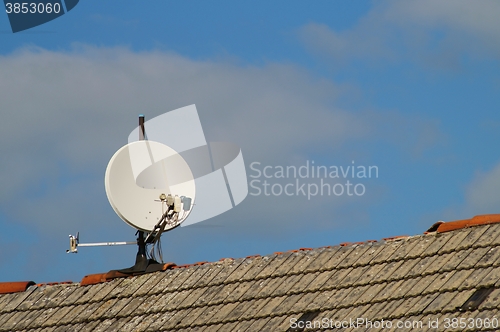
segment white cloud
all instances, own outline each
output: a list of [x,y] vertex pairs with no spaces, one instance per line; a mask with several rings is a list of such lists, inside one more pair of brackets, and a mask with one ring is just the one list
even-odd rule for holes
[[486,172],[478,172],[468,186],[466,192],[466,208],[470,213],[472,215],[493,213],[497,212],[500,205],[500,163],[492,169]]
[[62,204],[55,209],[56,204],[85,187],[78,179],[83,177],[97,183],[102,180],[107,161],[120,146],[126,143],[128,134],[136,124],[138,113],[144,113],[150,118],[176,108],[196,103],[209,141],[232,141],[242,146],[246,160],[287,160],[307,154],[311,147],[338,146],[347,139],[363,137],[368,124],[357,116],[336,108],[333,104],[339,89],[330,82],[315,79],[297,67],[272,64],[262,67],[239,67],[229,64],[206,61],[195,61],[173,54],[154,52],[135,53],[123,48],[100,48],[79,46],[68,52],[55,52],[42,49],[23,49],[11,55],[0,57],[0,94],[4,126],[0,134],[0,148],[3,157],[0,166],[0,177],[3,188],[0,194],[0,202],[6,212],[36,223],[32,211],[15,212],[22,204],[32,204],[39,211],[51,216],[47,221],[57,226],[57,210],[61,218],[75,208],[73,204]]
[[478,57],[493,56],[497,58],[500,56],[500,3],[494,0],[477,2],[467,1],[423,0],[425,1],[377,1],[367,15],[359,20],[353,28],[342,31],[335,31],[322,24],[312,23],[301,28],[299,35],[309,48],[322,55],[341,61],[348,61],[352,59],[374,59],[391,61],[391,63],[404,59],[412,59],[428,65],[445,67],[456,66],[460,61],[462,54]]
[[[404,117],[396,112],[349,112],[336,107],[336,98],[342,90],[330,81],[317,79],[294,65],[239,66],[211,61],[195,61],[173,54],[152,51],[136,53],[124,48],[104,48],[77,46],[71,51],[57,52],[40,49],[25,49],[0,58],[0,97],[5,125],[0,133],[0,181],[4,189],[0,192],[0,205],[5,214],[26,224],[47,230],[53,227],[62,233],[102,225],[98,214],[112,211],[104,195],[103,177],[108,160],[116,150],[127,142],[127,136],[136,124],[138,113],[144,113],[148,119],[173,109],[196,103],[208,141],[230,141],[240,145],[246,162],[259,161],[266,165],[301,165],[312,153],[333,159],[345,142],[360,141],[372,143],[383,138],[405,150],[416,151],[432,144],[438,138],[429,138],[429,120]],[[242,219],[263,224],[271,220],[278,228],[282,223],[304,225],[295,208],[302,203],[300,198],[248,197],[251,202],[238,207]],[[324,198],[312,199],[299,215],[322,214],[350,204],[351,200]],[[366,204],[367,198],[354,204]],[[319,217],[313,223],[325,223]]]

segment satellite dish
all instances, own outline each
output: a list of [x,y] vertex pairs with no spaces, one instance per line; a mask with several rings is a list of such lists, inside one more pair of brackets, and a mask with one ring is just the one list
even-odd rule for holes
[[[79,243],[79,235],[70,235],[70,248],[67,253],[78,253],[77,246],[108,246],[115,245],[138,244],[135,266],[117,271],[121,273],[132,274],[157,271],[163,269],[163,264],[157,262],[154,252],[156,248],[162,262],[161,244],[160,238],[163,233],[180,225],[189,215],[193,208],[195,200],[195,182],[193,174],[188,164],[181,155],[169,146],[155,141],[145,140],[144,116],[140,115],[139,120],[140,132],[138,141],[130,143],[122,147],[113,155],[108,164],[105,175],[105,190],[109,201],[113,209],[119,217],[129,225],[137,230],[137,242],[121,242]],[[146,245],[152,246],[148,256],[146,252]]]
[[188,216],[192,210],[195,197],[195,181],[190,168],[185,160],[174,150],[166,145],[154,141],[144,140],[130,143],[122,147],[113,155],[108,164],[105,175],[105,188],[108,199],[116,214],[126,223],[140,231],[151,232],[155,231],[166,212],[171,214],[165,216],[167,220],[162,231],[167,231],[180,225]]

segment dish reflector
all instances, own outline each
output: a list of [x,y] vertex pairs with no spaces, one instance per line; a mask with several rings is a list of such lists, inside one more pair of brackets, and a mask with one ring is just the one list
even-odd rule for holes
[[109,161],[105,176],[105,188],[108,199],[112,207],[119,217],[131,226],[139,230],[149,232],[153,230],[155,226],[166,212],[164,202],[161,197],[170,196],[181,200],[182,207],[178,224],[168,225],[165,230],[174,228],[187,218],[192,209],[195,199],[195,182],[192,172],[185,160],[173,149],[161,143],[148,140],[143,140],[127,144],[118,150]]

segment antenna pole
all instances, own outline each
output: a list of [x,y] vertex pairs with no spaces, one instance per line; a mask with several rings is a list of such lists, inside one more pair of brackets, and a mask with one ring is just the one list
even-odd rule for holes
[[145,118],[143,114],[139,115],[139,140],[144,140],[145,138],[145,129],[144,124]]
[[[150,272],[159,271],[163,269],[163,264],[161,264],[152,259],[148,259],[146,253],[146,249],[145,232],[138,229],[137,235],[137,239],[138,251],[136,257],[135,265],[129,268],[118,270],[114,270],[122,273],[134,275],[140,274],[146,272]],[[145,125],[145,117],[141,114],[139,117],[139,140],[141,141],[146,139]]]
[[[148,259],[146,253],[146,245],[144,239],[144,232],[140,230],[138,232],[137,244],[138,246],[138,251],[136,257],[135,265],[127,270],[138,271],[145,271],[148,265]],[[140,114],[139,117],[139,140],[145,140],[145,127],[144,125],[145,119],[144,115]]]

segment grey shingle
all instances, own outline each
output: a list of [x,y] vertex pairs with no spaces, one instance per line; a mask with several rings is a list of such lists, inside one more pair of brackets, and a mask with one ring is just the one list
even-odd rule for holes
[[305,269],[304,272],[308,273],[311,272],[325,271],[327,268],[327,264],[336,254],[340,247],[334,247],[330,248],[323,248],[318,251],[318,255],[310,263]]
[[383,286],[381,290],[374,296],[373,301],[375,302],[384,301],[391,297],[394,297],[394,294],[395,290],[399,288],[400,286],[404,281],[402,280],[398,280],[400,281],[395,281],[379,284]]
[[87,316],[87,319],[91,320],[95,320],[99,319],[104,316],[105,313],[111,308],[115,305],[121,301],[117,298],[113,298],[101,303],[98,303],[101,305],[96,306],[95,310],[91,310],[93,311]]
[[[260,257],[252,259],[230,261],[217,264],[221,267],[220,268],[219,273],[216,273],[213,278],[210,282],[210,285],[217,285],[223,283],[229,283],[244,280],[249,272],[250,271],[254,270],[255,265],[259,265],[261,263],[261,259]],[[237,279],[231,279],[238,276],[239,275],[241,277]],[[237,274],[238,272],[244,272],[244,274]],[[250,264],[244,264],[248,262]]]
[[483,284],[483,280],[486,280],[486,276],[488,276],[493,268],[481,268],[479,269],[475,269],[464,281],[458,289],[474,287],[478,288],[482,286],[491,286],[491,282],[490,284]]
[[372,281],[373,282],[382,282],[386,280],[389,280],[392,274],[400,268],[406,262],[402,261],[392,261],[394,262],[390,262],[384,266],[383,267],[377,274],[373,276]]
[[269,300],[268,298],[264,298],[266,299],[261,299],[253,301],[252,301],[246,309],[242,314],[239,318],[245,320],[252,319],[255,317],[255,316],[260,310],[262,308],[266,305]]
[[160,313],[156,313],[154,314],[146,315],[141,317],[142,319],[135,320],[131,320],[131,321],[122,326],[122,330],[127,329],[127,328],[133,331],[145,331],[149,330],[150,325],[158,319],[162,314]]
[[478,267],[486,267],[495,265],[499,265],[500,261],[500,247],[495,247],[491,248],[486,248],[488,249],[483,257],[477,262],[475,266]]
[[126,318],[121,318],[114,320],[114,322],[108,327],[106,331],[122,331],[122,326],[126,324],[130,319],[130,317],[124,317]]
[[366,286],[362,286],[352,287],[350,292],[346,294],[346,296],[342,299],[341,304],[345,306],[352,306],[356,304],[358,299],[362,296],[362,294],[371,286],[367,285]]
[[495,266],[497,267],[492,267],[490,272],[488,275],[484,276],[484,278],[485,279],[481,280],[481,284],[486,285],[493,285],[497,284],[500,280],[500,266]]
[[236,331],[236,327],[238,324],[238,322],[230,322],[232,323],[221,324],[221,325],[217,332],[232,332]]
[[216,263],[207,264],[203,265],[198,268],[199,269],[198,273],[203,273],[203,276],[197,278],[196,287],[204,287],[208,285],[212,280],[215,275],[218,274],[219,270],[220,270],[224,268],[222,264],[218,264],[221,262],[214,262]]
[[214,295],[210,300],[208,304],[210,305],[215,304],[223,303],[226,298],[237,288],[238,288],[239,284],[235,283],[231,283],[233,284],[224,284]]
[[475,289],[468,289],[470,290],[465,290],[457,293],[453,298],[453,301],[451,301],[442,306],[442,311],[446,312],[452,310],[455,311],[459,309],[470,297],[475,291]]
[[104,318],[110,319],[119,316],[119,314],[123,308],[127,306],[133,299],[134,298],[119,298],[112,306],[101,315],[101,319]]
[[402,240],[394,241],[386,243],[378,253],[369,263],[370,265],[377,264],[385,263],[390,256],[394,254],[394,252],[398,251],[402,245],[405,241],[403,238]]
[[470,253],[473,249],[469,248],[467,249],[453,252],[445,257],[447,259],[444,263],[442,267],[443,272],[444,271],[452,271],[457,269],[457,268],[462,262]]
[[252,301],[234,303],[237,304],[231,309],[233,310],[228,311],[226,316],[225,319],[229,321],[236,320],[238,319],[251,303],[255,302],[257,300],[250,300]]
[[123,284],[123,290],[119,292],[119,297],[130,297],[134,295],[143,285],[146,282],[153,276],[147,275],[141,275],[139,276],[138,276],[133,279],[132,278],[128,279],[131,282],[127,284]]
[[435,280],[437,276],[432,274],[433,275],[425,275],[421,277],[416,278],[416,283],[414,283],[412,287],[406,292],[405,296],[417,296],[424,293],[433,293],[431,292],[426,292],[427,288],[434,283]]
[[168,304],[170,300],[176,296],[178,294],[175,292],[170,292],[168,293],[158,294],[157,296],[152,298],[151,304],[149,308],[145,311],[150,314],[159,312]]
[[121,317],[125,317],[133,315],[141,315],[145,314],[152,303],[151,299],[147,297],[133,297],[135,298],[131,298],[129,302],[119,311],[119,316]]
[[[420,258],[425,256],[424,254],[428,247],[432,245],[436,240],[437,239],[436,235],[426,235],[422,236],[418,236],[414,238],[418,241],[414,246],[413,246],[411,251],[406,254],[405,259],[411,259]],[[408,241],[415,239],[413,238],[409,240]]]
[[485,247],[487,248],[476,248],[472,250],[469,254],[457,267],[457,269],[469,269],[475,266],[477,263],[479,261],[485,256],[490,249],[491,248]]
[[[298,282],[302,277],[302,275],[291,275],[291,276],[279,278],[278,280],[279,284],[279,287],[275,289],[274,294],[274,296],[279,296],[284,295],[290,292],[290,288]],[[249,289],[242,298],[243,300],[244,298],[248,299],[253,297],[251,291],[251,289]],[[267,288],[272,287],[271,281],[270,280],[269,282],[265,284],[262,290],[269,289]],[[260,283],[260,281],[256,281],[256,283]],[[265,292],[262,294],[266,294]]]
[[183,324],[186,326],[190,326],[196,323],[197,322],[197,318],[206,310],[206,307],[193,307],[183,319]]
[[473,271],[474,270],[458,270],[460,271],[455,271],[455,272],[440,288],[441,291],[452,291],[457,290],[461,287],[463,283],[470,275]]
[[184,289],[190,289],[198,285],[199,280],[203,280],[207,278],[208,277],[207,272],[210,272],[206,265],[212,265],[210,264],[206,264],[204,265],[198,266],[191,271],[191,274],[183,281],[182,285],[178,288],[179,290]]
[[162,327],[164,325],[175,315],[175,312],[168,311],[170,312],[165,312],[159,313],[155,315],[154,319],[150,319],[146,331],[159,331]]
[[415,286],[420,279],[421,278],[411,278],[397,284],[395,286],[392,291],[389,298],[393,298],[396,299],[400,298],[404,298],[407,293]]
[[58,319],[55,316],[55,322],[51,320],[59,311],[61,311],[65,312],[64,308],[48,308],[50,309],[43,310],[43,313],[34,318],[30,324],[26,324],[25,326],[29,327],[40,326],[45,327],[54,326]]
[[283,296],[279,298],[283,300],[275,307],[272,310],[273,315],[282,315],[290,313],[293,309],[296,303],[301,299],[302,295],[303,294],[293,294],[295,295]]
[[[370,250],[370,246],[371,245],[367,244],[366,245],[345,247],[345,254],[342,258],[341,260],[336,267],[337,268],[343,268],[348,267],[355,266],[356,262],[361,258],[359,257],[363,257],[364,253]],[[342,253],[342,249],[338,251]]]
[[91,331],[96,332],[100,332],[109,331],[111,326],[112,326],[115,321],[115,319],[107,319],[103,321],[97,321],[98,324],[94,326],[93,326]]
[[297,280],[297,282],[290,287],[288,291],[288,293],[292,294],[293,293],[301,293],[306,288],[315,280],[319,273],[318,272],[314,273],[303,274],[301,278]]
[[21,304],[25,304],[26,300],[33,296],[33,294],[39,294],[37,286],[33,286],[28,288],[25,292],[12,294],[6,294],[2,296],[6,298],[6,299],[4,307],[2,308],[2,312],[9,312],[17,309]]
[[370,319],[394,318],[394,311],[398,308],[404,303],[406,299],[396,299],[392,300],[387,301],[374,303],[365,313],[365,316]]
[[190,324],[193,325],[197,325],[195,326],[203,325],[207,325],[212,317],[216,314],[222,309],[224,305],[222,304],[218,304],[220,305],[206,306],[202,312],[200,312],[194,324]]
[[[169,311],[174,310],[180,307],[180,304],[188,298],[190,293],[194,291],[192,290],[186,289],[188,290],[183,290],[171,293],[169,293],[168,294],[168,301],[164,301],[165,305],[161,307],[158,305],[160,311]],[[170,297],[170,294],[174,295]]]
[[130,317],[130,319],[124,324],[120,327],[120,331],[123,332],[129,332],[134,330],[137,325],[138,324],[144,319],[143,316],[133,316],[135,317]]
[[235,309],[238,304],[236,303],[231,303],[221,306],[220,309],[210,318],[209,322],[213,323],[217,323],[221,322]]
[[[498,232],[498,228],[496,225],[492,228],[489,224],[485,226],[479,227],[472,227],[471,230],[464,239],[457,247],[456,249],[459,250],[469,248],[469,247],[481,245],[481,240],[480,240],[483,235],[493,231],[494,232]],[[452,234],[451,231],[450,234]]]
[[58,323],[58,325],[68,325],[74,323],[76,317],[80,315],[81,311],[86,307],[90,305],[91,304],[81,304],[83,305],[79,305],[67,306],[69,309],[66,314],[60,316]]
[[408,277],[411,270],[415,268],[419,263],[420,265],[421,258],[419,257],[417,258],[416,258],[404,260],[404,262],[398,266],[398,268],[393,271],[388,277],[388,280],[399,280]]
[[338,289],[334,291],[331,295],[331,297],[326,301],[324,305],[329,308],[335,308],[339,307],[342,303],[341,301],[343,300],[348,293],[352,291],[352,288],[341,288],[343,289]]
[[[389,318],[396,318],[403,317],[408,313],[413,315],[412,308],[414,308],[416,303],[422,302],[422,297],[405,297],[401,303],[390,313]],[[425,298],[428,301],[433,299]]]
[[[241,281],[243,277],[244,277],[248,270],[252,269],[253,265],[258,259],[245,259],[238,264],[231,265],[228,270],[227,268],[223,278],[219,277],[219,282],[225,282],[227,283]],[[223,266],[218,269],[223,270]],[[217,275],[220,274],[218,270]],[[214,283],[216,282],[212,282],[212,284]]]
[[18,330],[22,330],[25,329],[35,320],[41,315],[44,310],[45,309],[38,309],[40,310],[21,311],[17,313],[19,314],[12,317],[7,321],[3,321],[1,325],[8,326],[12,326],[10,327],[13,331],[14,329]]
[[74,309],[74,307],[70,306],[65,306],[67,307],[62,307],[55,311],[43,325],[54,326],[65,316],[70,313],[70,311]]
[[463,248],[460,245],[464,239],[475,229],[473,228],[469,228],[460,230],[454,232],[454,236],[450,239],[447,242],[439,251],[441,254],[455,251],[459,248]]
[[177,290],[184,280],[190,276],[190,270],[187,268],[177,268],[179,269],[170,270],[165,272],[160,275],[164,276],[152,287],[148,293],[149,295],[170,292]]
[[361,266],[357,268],[353,269],[343,278],[337,283],[337,287],[350,287],[356,284],[359,284],[358,279],[363,283],[363,275],[368,275],[372,276],[377,274],[382,268],[382,264],[378,264],[371,266]]
[[251,320],[246,320],[242,321],[239,321],[235,328],[235,331],[242,332],[251,332],[254,331],[249,329],[249,328],[253,323],[255,321]]
[[437,293],[431,293],[416,298],[420,299],[410,308],[406,314],[406,316],[416,315],[420,315],[425,313],[425,308],[426,308],[441,294]]
[[[281,296],[283,297],[271,297],[265,304],[265,305],[261,307],[258,311],[255,316],[258,317],[262,317],[269,316],[275,308],[279,306],[287,297],[285,296]],[[299,308],[296,310],[300,310]],[[297,305],[296,303],[295,306]]]
[[284,276],[290,273],[291,269],[300,261],[304,258],[302,253],[286,253],[282,254],[288,256],[288,258],[284,261],[282,265],[278,266],[271,275],[272,276],[274,277],[279,276]]
[[414,248],[420,243],[421,243],[422,237],[420,236],[413,236],[403,241],[401,246],[388,257],[388,261],[394,261],[408,259],[408,258],[412,252],[413,253],[418,249]]
[[289,255],[283,254],[275,254],[271,256],[270,255],[270,260],[268,264],[255,276],[255,279],[267,278],[273,275],[280,266],[284,264],[284,263],[289,257]]
[[76,315],[72,317],[72,321],[76,323],[84,322],[89,320],[89,317],[100,307],[101,307],[102,303],[98,302],[92,302],[87,305],[83,305],[77,313],[76,311]]
[[309,265],[314,259],[310,252],[300,252],[296,253],[296,259],[294,259],[293,264],[290,264],[287,274],[293,274],[302,273]]
[[265,332],[269,331],[266,327],[266,325],[270,319],[268,318],[262,318],[264,319],[259,319],[254,321],[248,328],[247,331],[260,331]]
[[90,321],[85,324],[82,325],[82,330],[81,328],[80,332],[90,332],[94,331],[101,322],[99,321]]
[[436,275],[436,277],[433,281],[426,289],[427,292],[434,292],[439,291],[444,284],[447,283],[450,278],[454,275],[456,271],[453,271],[449,272],[444,272]]
[[438,296],[434,298],[434,300],[425,308],[423,312],[427,314],[434,314],[442,312],[446,305],[452,301],[459,293],[458,291],[454,292],[447,292],[438,294]]
[[342,268],[344,269],[333,270],[332,273],[331,277],[327,279],[322,287],[322,288],[327,289],[342,287],[342,280],[347,276],[348,276],[351,271],[353,271],[353,268]]
[[188,308],[184,309],[182,309],[174,311],[172,316],[166,321],[164,323],[161,328],[162,330],[166,329],[164,330],[180,329],[185,327],[189,327],[189,325],[186,319],[185,320],[186,317],[192,309]]
[[453,239],[454,233],[448,232],[447,233],[439,234],[434,235],[435,239],[422,253],[422,256],[436,255],[437,253],[443,249],[447,242],[452,241]]
[[[313,292],[320,290],[318,289],[325,289],[324,285],[332,276],[332,275],[335,271],[329,271],[317,272],[315,279],[303,290]],[[283,281],[283,279],[281,279],[281,284]]]
[[366,304],[372,302],[376,296],[380,294],[382,292],[388,287],[388,283],[384,282],[385,283],[381,283],[370,285],[367,287],[365,292],[358,298],[357,302],[361,304]]
[[281,331],[284,329],[280,328],[280,327],[284,325],[285,321],[288,327],[289,323],[289,318],[287,322],[287,317],[285,316],[277,316],[279,317],[275,317],[269,320],[264,327],[267,331]]
[[[100,283],[102,284],[83,286],[82,288],[84,291],[81,295],[79,291],[74,293],[68,298],[73,298],[72,304],[85,304],[91,302],[99,301],[103,299],[111,290],[114,284],[115,284],[121,280],[116,280],[115,283],[110,285],[110,282]],[[72,296],[78,293],[76,299]]]
[[24,318],[29,315],[31,314],[35,314],[36,315],[40,313],[40,311],[33,311],[33,313],[32,313],[28,311],[16,311],[18,312],[13,312],[5,317],[5,321],[2,321],[0,327],[0,331],[15,331],[18,324],[22,324]]
[[433,263],[437,258],[437,256],[428,256],[423,258],[418,262],[418,263],[414,265],[412,269],[408,272],[407,277],[409,277],[413,278],[418,277],[424,275],[426,271]]
[[157,272],[147,275],[145,275],[146,279],[140,286],[136,291],[134,295],[137,296],[145,296],[150,292],[152,288],[158,284],[165,274],[164,272]]

